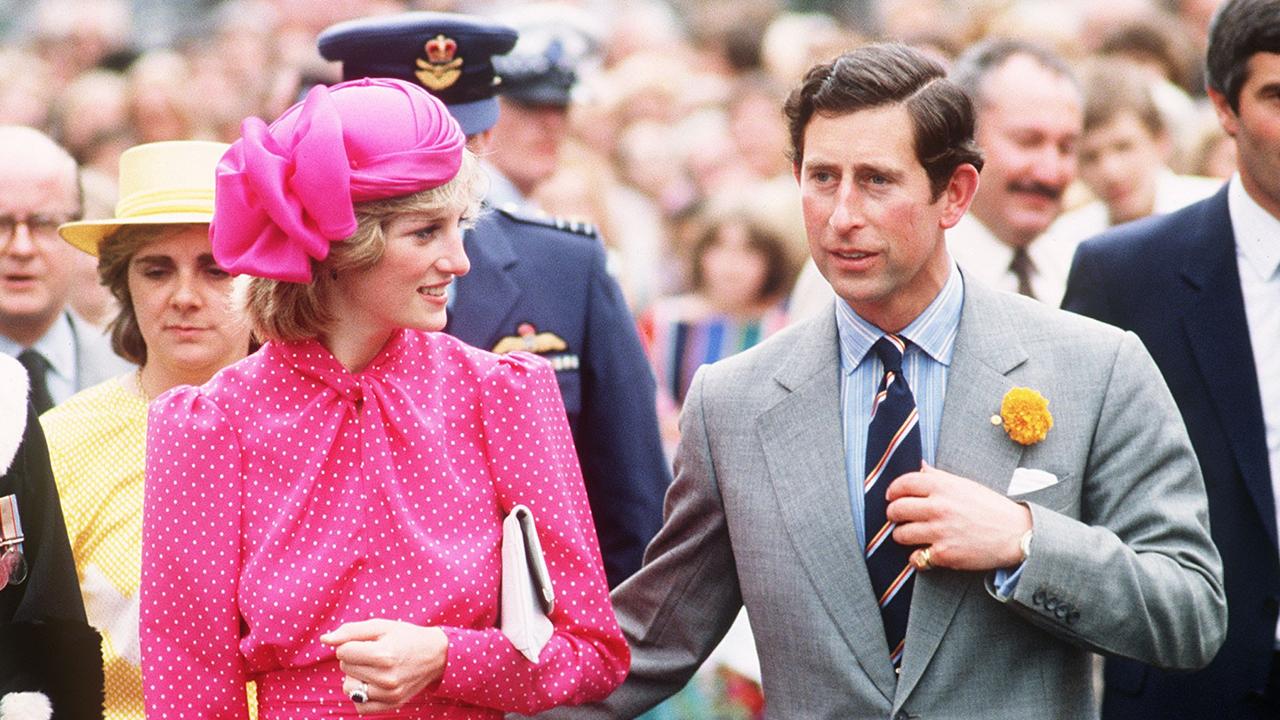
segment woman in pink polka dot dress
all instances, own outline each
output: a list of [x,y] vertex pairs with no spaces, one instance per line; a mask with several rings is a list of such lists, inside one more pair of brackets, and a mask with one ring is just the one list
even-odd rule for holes
[[[251,118],[219,165],[212,238],[216,260],[233,273],[249,275],[246,305],[266,343],[258,353],[223,370],[201,387],[177,387],[152,404],[147,443],[141,624],[146,714],[158,718],[246,718],[244,683],[256,680],[260,718],[396,717],[401,718],[492,718],[603,698],[625,677],[630,656],[611,609],[597,541],[561,401],[550,365],[530,354],[491,355],[436,332],[445,326],[449,281],[468,270],[459,229],[483,192],[477,163],[464,149],[464,136],[440,103],[418,87],[394,80],[366,79],[315,90],[270,126]],[[532,508],[556,593],[554,634],[535,663],[526,659],[498,629],[501,520],[516,503]]]

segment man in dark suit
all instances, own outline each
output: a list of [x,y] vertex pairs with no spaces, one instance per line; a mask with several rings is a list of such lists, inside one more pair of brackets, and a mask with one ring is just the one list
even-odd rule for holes
[[[616,281],[607,272],[603,246],[590,226],[533,215],[514,208],[487,208],[463,239],[472,270],[456,281],[446,331],[472,345],[499,353],[522,349],[544,355],[555,368],[578,453],[610,585],[615,586],[639,569],[646,545],[661,525],[663,496],[672,476],[661,446],[656,414],[655,384],[631,316]],[[513,29],[487,20],[461,15],[425,12],[350,21],[328,28],[319,38],[320,53],[328,59],[343,61],[344,80],[368,76],[394,77],[418,83],[443,100],[468,137],[468,147],[483,158],[498,114],[493,56],[510,51],[518,36]],[[564,82],[557,73],[548,82]]]
[[1230,0],[1220,10],[1211,29],[1207,68],[1208,92],[1225,130],[1236,139],[1239,172],[1217,195],[1169,215],[1121,226],[1081,245],[1073,262],[1064,307],[1136,332],[1145,343],[1168,382],[1185,421],[1205,477],[1213,537],[1223,557],[1229,612],[1227,640],[1211,665],[1194,675],[1168,674],[1130,660],[1107,660],[1103,715],[1107,720],[1149,718],[1280,718],[1280,634],[1277,630],[1280,596],[1275,483],[1280,482],[1280,3],[1275,0]]

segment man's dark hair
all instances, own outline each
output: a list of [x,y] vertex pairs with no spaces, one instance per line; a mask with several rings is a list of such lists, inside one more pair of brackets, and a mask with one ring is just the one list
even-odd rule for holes
[[1280,53],[1280,3],[1275,0],[1227,0],[1216,13],[1210,27],[1206,64],[1206,86],[1224,96],[1233,111],[1238,112],[1240,92],[1247,79],[1247,63],[1254,54],[1261,52]]
[[805,129],[814,115],[835,116],[896,104],[903,104],[912,120],[916,157],[928,174],[934,200],[942,194],[955,171],[961,164],[971,164],[980,171],[983,164],[982,154],[974,140],[974,110],[969,98],[949,79],[941,65],[918,51],[901,44],[883,43],[865,46],[843,54],[829,63],[817,65],[808,71],[801,84],[790,93],[784,107],[789,126],[792,162],[798,168],[802,162]]
[[1063,58],[1048,48],[1026,41],[1002,38],[997,38],[978,43],[972,46],[957,59],[950,73],[950,79],[969,95],[975,105],[980,107],[984,103],[983,85],[988,76],[1015,56],[1026,56],[1053,74],[1069,80],[1078,88],[1079,83],[1071,68]]

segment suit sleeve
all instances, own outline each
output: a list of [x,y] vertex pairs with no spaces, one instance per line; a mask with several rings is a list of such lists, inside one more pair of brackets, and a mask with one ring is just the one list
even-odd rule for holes
[[632,667],[626,682],[604,701],[584,708],[558,710],[539,717],[572,720],[606,719],[637,716],[682,689],[723,637],[742,608],[737,572],[713,461],[703,407],[704,370],[698,371],[692,383],[681,414],[681,441],[675,462],[676,476],[667,497],[667,520],[647,551],[645,567],[612,593],[620,625],[632,650]]
[[144,697],[147,717],[236,720],[247,718],[244,669],[239,651],[240,617],[236,602],[240,562],[241,452],[234,431],[221,411],[195,388],[183,387],[162,396],[153,403],[149,411],[144,495],[140,624]]
[[1168,669],[1195,669],[1208,664],[1225,638],[1227,614],[1220,556],[1209,535],[1208,507],[1200,469],[1175,404],[1155,365],[1136,336],[1126,332],[1118,345],[1099,414],[1083,480],[1082,513],[1079,521],[1037,505],[1031,505],[1035,534],[1031,553],[1010,605],[1038,626],[1092,650],[1131,658]]
[[662,502],[672,477],[662,446],[656,408],[655,381],[632,318],[615,280],[606,272],[604,251],[597,246],[594,250],[587,310],[587,329],[582,366],[583,398],[577,438],[578,452],[603,553],[610,586],[616,586],[640,568],[646,546],[662,525]]
[[497,628],[479,629],[444,627],[449,643],[445,673],[435,694],[475,705],[516,712],[534,713],[557,705],[587,702],[607,696],[625,677],[629,663],[629,650],[614,617],[588,504],[564,410],[552,370],[547,363],[523,352],[504,356],[486,379],[482,412],[486,452],[503,512],[521,503],[532,509],[555,592],[555,606],[550,616],[555,631],[535,664],[526,659]]
[[1101,256],[1102,252],[1089,242],[1081,244],[1076,250],[1067,282],[1067,287],[1062,303],[1063,309],[1109,323],[1115,322],[1111,312],[1108,294],[1109,279],[1107,265]]

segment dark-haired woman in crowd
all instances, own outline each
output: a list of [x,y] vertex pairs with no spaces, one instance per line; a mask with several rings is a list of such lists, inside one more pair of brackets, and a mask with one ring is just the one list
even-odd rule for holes
[[777,230],[741,207],[733,206],[711,212],[690,253],[691,292],[656,300],[639,318],[640,331],[657,380],[659,411],[664,440],[670,456],[678,440],[678,416],[683,399],[698,367],[748,349],[784,326],[787,318],[784,301],[798,268],[792,246]]

